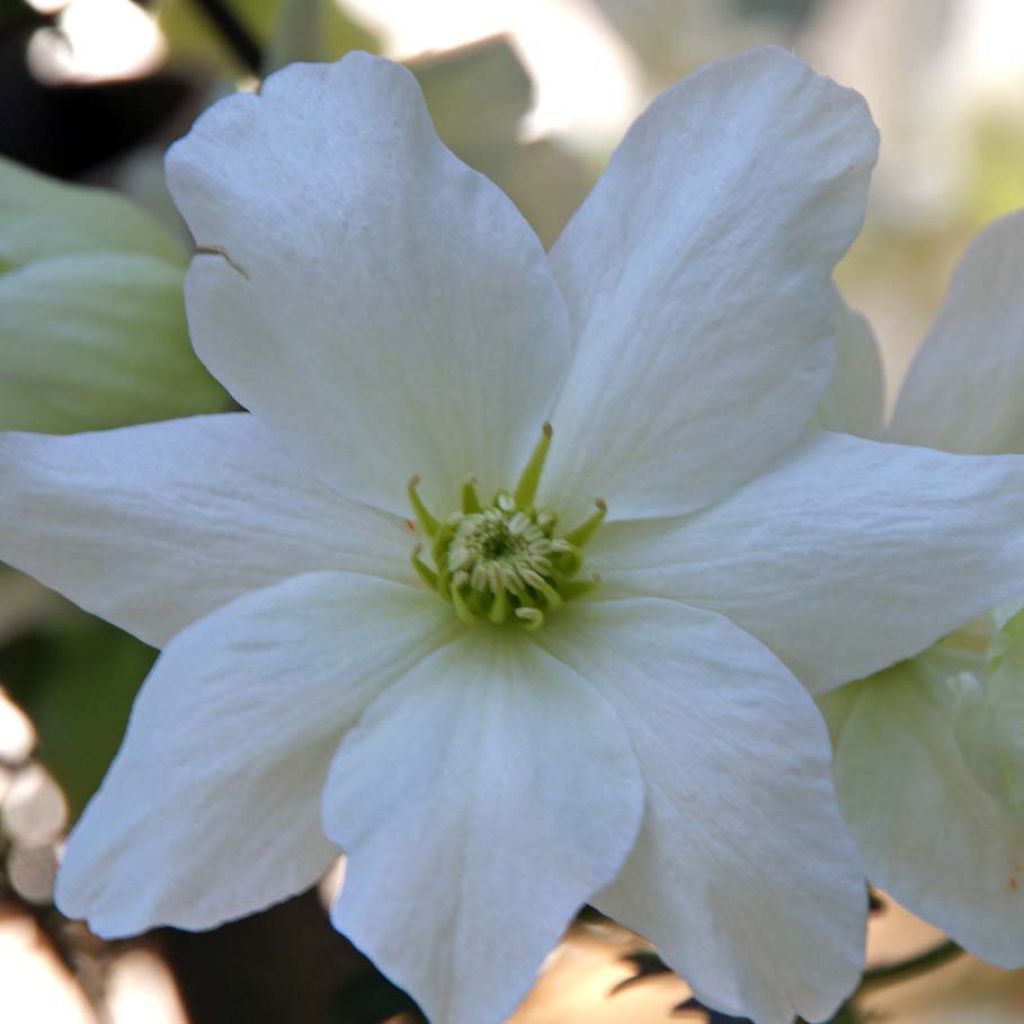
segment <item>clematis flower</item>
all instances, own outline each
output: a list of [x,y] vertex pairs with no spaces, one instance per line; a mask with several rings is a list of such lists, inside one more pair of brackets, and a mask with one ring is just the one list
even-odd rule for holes
[[831,268],[858,231],[877,137],[863,102],[779,49],[765,49],[707,68],[668,91],[638,120],[549,255],[510,203],[439,144],[409,73],[360,54],[326,66],[294,66],[208,111],[168,156],[169,183],[199,245],[185,287],[196,351],[248,411],[62,438],[7,434],[0,443],[2,556],[163,650],[137,701],[121,752],[71,837],[57,886],[60,907],[110,937],[165,923],[204,929],[309,887],[343,849],[349,868],[332,920],[437,1022],[492,1024],[513,1008],[567,922],[585,900],[650,938],[706,1003],[771,1024],[827,1018],[859,977],[865,910],[862,870],[834,803],[827,734],[810,695],[906,657],[1014,591],[1024,565],[1024,464],[1011,456],[974,459],[809,430],[831,366]]
[[[1024,618],[1012,616],[1022,603],[1018,600],[959,627],[920,655],[827,696],[822,705],[833,733],[837,787],[842,811],[863,855],[869,877],[914,912],[941,928],[972,953],[1007,969],[1024,965],[1024,813],[1020,796],[1024,789]],[[1024,267],[1024,211],[993,222],[972,244],[955,273],[947,295],[903,383],[885,436],[893,441],[965,453],[1024,452],[1024,310],[1019,287]],[[876,407],[881,378],[850,371],[833,383],[833,411]],[[875,343],[862,319],[844,321],[843,333],[862,354]],[[944,585],[955,590],[959,578],[954,572]],[[871,358],[849,359],[848,365],[867,365]],[[1017,597],[1024,592],[1024,576],[1018,576]],[[832,422],[849,428],[849,419]]]

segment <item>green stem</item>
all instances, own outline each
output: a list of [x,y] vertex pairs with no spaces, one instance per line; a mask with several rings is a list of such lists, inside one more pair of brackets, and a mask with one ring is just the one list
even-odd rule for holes
[[951,940],[947,940],[916,956],[895,963],[882,965],[865,971],[862,979],[861,990],[894,983],[908,979],[937,968],[954,959],[964,952],[960,946]]
[[[859,999],[870,989],[907,980],[942,966],[964,952],[954,941],[945,941],[922,953],[895,963],[881,965],[863,972],[861,983],[856,991],[831,1020],[828,1024],[857,1024],[865,1019],[858,1009]],[[805,1024],[801,1018],[797,1024]]]
[[263,56],[259,46],[249,31],[236,16],[226,0],[195,0],[196,5],[219,34],[223,42],[239,62],[253,75],[260,76],[262,72]]

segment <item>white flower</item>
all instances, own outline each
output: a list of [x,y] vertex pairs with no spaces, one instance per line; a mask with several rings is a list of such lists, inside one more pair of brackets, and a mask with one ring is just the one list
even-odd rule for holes
[[[1006,968],[1024,967],[1024,819],[1013,798],[1014,787],[1024,786],[1024,685],[1018,624],[1004,637],[995,632],[1003,622],[990,614],[919,656],[828,696],[823,703],[834,736],[837,789],[843,814],[860,848],[871,880],[978,956]],[[1024,452],[1024,210],[993,223],[973,243],[957,269],[947,295],[901,389],[886,436],[890,440],[964,453]],[[848,364],[862,370],[843,374],[831,387],[834,424],[850,428],[849,410],[878,407],[881,380],[866,371],[875,342],[859,317],[840,328],[848,344]],[[954,561],[942,587],[954,592],[962,579]],[[1024,594],[1024,573],[1014,589]]]
[[[57,890],[61,907],[110,936],[163,923],[202,929],[308,887],[343,848],[350,865],[333,921],[438,1022],[491,1024],[512,1009],[575,909],[586,900],[651,938],[707,1003],[772,1024],[825,1019],[858,979],[866,904],[861,869],[834,803],[826,731],[802,683],[818,692],[907,656],[1013,591],[1024,564],[1024,464],[1012,457],[972,459],[807,430],[830,373],[831,268],[858,230],[877,137],[862,101],[775,49],[709,67],[664,94],[635,125],[549,256],[495,186],[463,166],[437,141],[412,78],[399,67],[357,54],[331,66],[295,66],[212,108],[169,156],[169,182],[200,246],[186,285],[195,348],[250,413],[198,418],[71,438],[7,435],[0,444],[2,556],[164,650],[138,699],[121,754],[71,837]],[[572,528],[594,514],[594,498],[607,500],[608,519],[588,540]],[[405,499],[411,475],[423,477],[418,530]],[[531,498],[548,440],[544,421],[555,428],[536,502]],[[481,519],[474,501],[508,490]]]

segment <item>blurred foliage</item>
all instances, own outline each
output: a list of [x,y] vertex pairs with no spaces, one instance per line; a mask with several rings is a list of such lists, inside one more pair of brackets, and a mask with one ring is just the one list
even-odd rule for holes
[[[336,59],[351,48],[379,52],[379,43],[372,33],[331,0],[230,0],[229,11],[264,54],[263,67],[268,72],[291,61]],[[159,23],[175,58],[204,61],[212,65],[225,77],[232,78],[250,72],[220,32],[215,31],[204,5],[193,0],[160,0],[157,10]]]
[[268,72],[294,61],[312,61],[333,60],[350,50],[361,50],[373,53],[380,52],[379,40],[366,28],[360,24],[334,0],[282,0],[274,15],[266,46],[264,66]]
[[469,162],[487,159],[492,146],[503,149],[516,142],[520,122],[533,105],[534,87],[529,75],[508,40],[500,37],[411,62],[410,66],[422,89],[436,129],[449,146]]
[[489,177],[510,197],[547,247],[552,243],[587,192],[590,180],[579,158],[559,142],[544,138],[524,144],[520,139],[521,122],[533,105],[533,83],[508,38],[497,37],[409,63],[418,80],[439,137],[467,164]]
[[413,999],[378,972],[370,971],[355,978],[339,990],[333,1002],[324,1024],[383,1024],[401,1016],[401,1024],[428,1024],[427,1019]]
[[973,187],[970,191],[970,206],[968,211],[974,226],[978,228],[1000,216],[1024,205],[1024,123],[1014,119],[990,117],[980,119],[974,134],[974,144],[971,150]]
[[82,615],[62,617],[26,633],[0,650],[0,677],[12,698],[30,715],[39,736],[39,757],[64,789],[72,817],[76,817],[99,784],[123,734],[132,701],[155,656],[153,649],[99,620]]
[[56,182],[0,158],[0,428],[60,433],[104,428],[223,409],[228,401],[223,391],[197,360],[189,343],[182,292],[186,255],[175,239],[129,201],[110,192]]
[[49,257],[98,252],[138,253],[184,266],[188,256],[182,247],[145,213],[128,200],[110,191],[64,183],[33,172],[9,160],[0,158],[0,273]]

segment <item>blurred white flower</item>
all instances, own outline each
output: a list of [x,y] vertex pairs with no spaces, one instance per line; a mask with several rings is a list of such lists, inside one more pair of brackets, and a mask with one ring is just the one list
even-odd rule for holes
[[[1024,639],[1019,618],[1006,621],[1020,606],[1020,601],[963,627],[921,655],[826,697],[823,705],[833,733],[837,784],[842,812],[864,856],[869,877],[914,912],[942,928],[974,954],[1006,968],[1024,966],[1024,700]],[[887,440],[963,453],[1024,452],[1024,305],[1019,284],[1024,276],[1024,214],[1023,210],[993,223],[973,243],[956,271],[945,300],[903,383],[885,436]],[[840,373],[831,385],[830,427],[855,430],[865,419],[850,419],[849,410],[879,407],[881,375]],[[862,318],[845,320],[838,333],[861,355],[847,364],[868,365],[874,341]],[[954,562],[944,588],[957,590],[962,575]]]
[[200,247],[185,284],[191,328],[199,355],[250,411],[65,438],[7,434],[0,442],[0,555],[163,650],[136,704],[121,753],[69,840],[57,899],[102,935],[125,935],[161,923],[203,929],[310,887],[343,848],[349,861],[333,921],[438,1022],[489,1024],[510,1012],[577,907],[586,900],[651,938],[706,1003],[771,1024],[827,1018],[859,977],[865,907],[862,872],[834,805],[827,736],[802,683],[817,692],[896,662],[1013,592],[1024,567],[1024,461],[1008,457],[973,459],[808,430],[831,369],[832,267],[858,230],[877,137],[862,102],[782,51],[767,48],[706,69],[669,90],[640,118],[548,256],[505,196],[438,143],[413,78],[398,66],[357,54],[333,65],[296,65],[208,111],[168,158],[169,183]]

